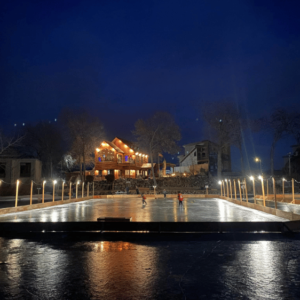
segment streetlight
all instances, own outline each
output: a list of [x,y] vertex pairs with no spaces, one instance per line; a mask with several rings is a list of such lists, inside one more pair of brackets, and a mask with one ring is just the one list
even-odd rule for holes
[[154,196],[156,199],[156,190],[155,190],[157,186],[155,185],[153,185],[154,191]]
[[285,197],[285,193],[284,195],[285,191],[283,190],[285,190],[284,186],[284,182],[287,180],[284,178],[282,178],[282,187],[283,201]]
[[253,183],[253,190],[254,204],[256,204],[255,189],[255,180],[253,176],[250,176],[250,179]]
[[45,192],[44,194],[45,190],[45,186],[46,182],[44,179],[42,187],[42,202],[43,204],[45,199],[44,198]]
[[58,182],[55,180],[53,180],[53,203],[55,200],[55,184]]
[[228,181],[229,180],[225,179],[227,190],[227,196],[229,199],[229,194]]
[[81,181],[77,181],[76,188],[76,200],[78,197],[78,186],[80,182]]
[[261,181],[262,188],[263,200],[263,205],[266,206],[265,203],[265,197],[264,184],[264,180],[262,176],[261,175],[258,177]]
[[257,157],[256,156],[254,160],[256,160],[254,161],[258,163],[259,161],[260,165],[260,171],[262,174],[262,170],[261,159]]
[[222,182],[220,181],[218,181],[219,186],[220,184],[221,192],[220,190],[221,193],[221,197],[222,195]]

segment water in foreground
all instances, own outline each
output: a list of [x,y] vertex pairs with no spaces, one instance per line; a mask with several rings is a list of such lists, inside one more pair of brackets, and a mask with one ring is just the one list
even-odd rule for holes
[[214,235],[144,235],[132,234],[118,236],[85,233],[81,236],[70,236],[58,234],[35,237],[28,239],[16,239],[0,238],[0,299],[298,299],[300,292],[300,234],[289,237],[278,234]]

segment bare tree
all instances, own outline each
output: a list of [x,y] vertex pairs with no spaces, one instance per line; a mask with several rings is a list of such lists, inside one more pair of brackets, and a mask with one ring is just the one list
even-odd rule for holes
[[45,176],[53,177],[53,168],[57,166],[62,157],[63,153],[63,142],[62,138],[61,131],[57,124],[50,123],[46,122],[40,122],[33,126],[29,125],[25,128],[26,136],[24,140],[24,145],[27,152],[41,160],[43,164],[43,172]]
[[298,145],[300,144],[300,113],[297,111],[295,111],[290,114],[290,120],[289,124],[288,133],[294,137]]
[[218,159],[218,177],[221,177],[223,166],[222,159],[223,161],[222,155],[225,150],[232,145],[237,146],[240,152],[241,158],[241,166],[242,170],[244,169],[242,143],[243,122],[242,122],[240,113],[238,108],[234,102],[228,99],[226,99],[216,102],[206,102],[200,109],[204,120],[208,126],[206,126],[206,134],[210,135],[211,139],[215,141],[217,145]]
[[154,172],[153,161],[153,157],[160,152],[164,152],[173,153],[177,152],[179,148],[176,142],[181,139],[181,135],[179,127],[175,122],[173,116],[166,112],[159,112],[154,113],[151,117],[146,120],[139,119],[135,124],[135,131],[132,133],[136,136],[140,146],[148,150],[150,156],[151,162],[151,168],[153,176],[154,183],[156,186],[156,181]]
[[274,175],[274,156],[275,148],[279,140],[280,140],[285,137],[290,133],[289,130],[291,127],[291,113],[287,112],[285,109],[281,108],[276,108],[269,117],[263,118],[260,120],[262,124],[262,127],[270,133],[271,133],[272,137],[272,142],[270,152],[270,163],[271,175]]
[[14,135],[8,135],[4,134],[3,130],[0,127],[0,155],[6,154],[11,151],[13,147],[20,146],[22,141],[24,138],[24,134],[20,135],[12,134]]
[[75,110],[65,109],[61,115],[61,121],[64,125],[65,131],[65,137],[69,144],[71,157],[75,158],[80,167],[81,178],[85,181],[85,172],[87,164],[92,164],[94,161],[93,152],[94,154],[95,149],[101,140],[104,136],[104,128],[98,117],[93,116],[83,109]]

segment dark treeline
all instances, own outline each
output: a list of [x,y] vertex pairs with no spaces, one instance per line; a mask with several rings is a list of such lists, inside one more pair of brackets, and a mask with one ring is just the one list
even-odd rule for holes
[[[19,155],[41,159],[43,166],[43,177],[52,177],[63,176],[64,171],[79,170],[83,181],[86,168],[92,169],[94,164],[94,150],[105,137],[105,129],[100,118],[92,115],[86,109],[63,109],[57,122],[42,121],[35,124],[27,125],[7,135],[0,129],[0,156]],[[274,175],[274,154],[278,141],[292,135],[296,144],[300,144],[300,115],[298,111],[291,111],[281,108],[274,109],[264,117],[257,119],[251,119],[239,105],[230,99],[217,101],[202,103],[196,107],[201,113],[204,124],[203,133],[206,138],[218,144],[218,176],[221,176],[222,166],[221,154],[224,148],[233,146],[237,148],[240,154],[241,172],[245,173],[244,147],[250,133],[263,132],[273,138],[270,146],[270,172]],[[147,119],[138,119],[135,123],[135,130],[132,132],[136,139],[136,143],[149,154],[153,174],[153,167],[154,157],[163,152],[174,154],[181,149],[178,144],[181,138],[180,128],[170,113],[157,111]]]

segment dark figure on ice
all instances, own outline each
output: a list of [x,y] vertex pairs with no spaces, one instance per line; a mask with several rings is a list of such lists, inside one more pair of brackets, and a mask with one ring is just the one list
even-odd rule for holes
[[166,198],[166,190],[165,189],[163,190],[164,198]]
[[139,190],[137,185],[136,188],[136,193],[139,194]]
[[145,205],[147,204],[145,195],[143,194],[141,194],[142,198],[142,204]]
[[178,196],[179,204],[179,208],[181,206],[182,208],[182,206],[183,202],[182,204],[183,200],[183,196],[180,192],[179,190],[178,192]]

